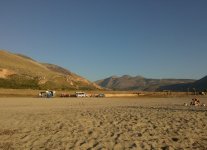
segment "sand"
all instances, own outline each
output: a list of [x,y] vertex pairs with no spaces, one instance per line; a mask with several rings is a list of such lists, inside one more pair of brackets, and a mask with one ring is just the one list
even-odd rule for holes
[[[92,149],[96,150],[101,149],[113,149],[117,150],[126,149],[153,149],[170,150],[177,149],[181,150],[194,149],[204,150],[207,149],[207,107],[186,107],[181,105],[185,102],[189,103],[192,98],[188,97],[185,98],[79,98],[53,98],[49,99],[39,98],[0,98],[0,149],[9,150],[47,150],[88,149]],[[207,98],[204,97],[199,99],[207,105]]]

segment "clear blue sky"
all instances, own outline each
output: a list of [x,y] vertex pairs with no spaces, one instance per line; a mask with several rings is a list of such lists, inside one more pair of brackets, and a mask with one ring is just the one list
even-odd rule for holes
[[190,78],[199,79],[207,74],[207,0],[0,0],[0,49],[5,49],[15,53],[22,53],[42,62],[47,62],[57,64],[66,68],[92,81],[114,75],[122,75],[126,74],[133,75],[141,75],[150,78]]

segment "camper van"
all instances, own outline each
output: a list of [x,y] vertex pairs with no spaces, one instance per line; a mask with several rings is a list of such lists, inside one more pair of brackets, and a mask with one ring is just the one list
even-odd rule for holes
[[86,93],[84,92],[75,92],[76,97],[87,97]]
[[40,92],[39,95],[39,97],[45,97],[49,98],[54,97],[56,92],[54,91],[43,91],[45,92]]

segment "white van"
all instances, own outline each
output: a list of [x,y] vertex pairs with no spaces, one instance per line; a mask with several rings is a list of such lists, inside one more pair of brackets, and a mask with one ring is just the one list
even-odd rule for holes
[[56,92],[54,91],[44,91],[39,93],[39,97],[45,97],[49,98],[54,97]]
[[86,97],[86,93],[84,92],[75,92],[76,97]]

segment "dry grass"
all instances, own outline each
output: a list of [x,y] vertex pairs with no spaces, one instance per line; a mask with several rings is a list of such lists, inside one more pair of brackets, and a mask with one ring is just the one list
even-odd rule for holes
[[[18,90],[19,86],[18,85],[22,86],[21,83],[17,84],[13,84],[9,82],[13,79],[14,81],[18,80],[17,81],[21,80],[23,83],[26,79],[30,79],[31,81],[26,83],[28,84],[22,88],[26,88],[45,89],[51,88],[60,89],[75,89],[79,88],[86,89],[101,89],[100,87],[81,77],[59,66],[50,64],[51,65],[40,63],[38,62],[28,58],[25,56],[16,55],[6,51],[0,50],[0,78],[1,76],[4,78],[8,79],[8,81],[2,79],[1,83],[1,87],[8,88],[17,88]],[[16,76],[10,76],[10,74],[5,74],[5,69],[8,71],[12,71],[12,73]],[[35,88],[33,85],[34,81],[36,83]],[[16,78],[11,78],[13,77],[18,77]],[[16,79],[18,78],[19,80]],[[3,86],[6,85],[8,86]]]
[[56,75],[53,73],[52,75],[51,72],[43,65],[42,65],[35,61],[28,59],[22,57],[14,54],[10,53],[9,52],[0,50],[0,58],[1,62],[0,64],[0,68],[4,68],[9,69],[17,73],[18,74],[24,74],[34,76],[51,76]]
[[25,89],[0,89],[0,97],[36,97],[40,91],[39,90]]

